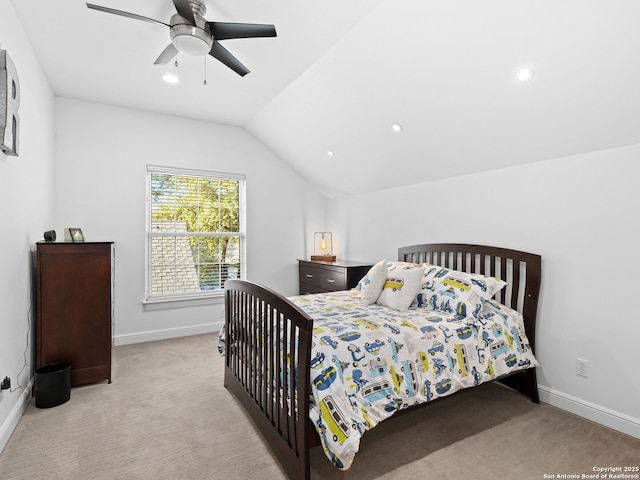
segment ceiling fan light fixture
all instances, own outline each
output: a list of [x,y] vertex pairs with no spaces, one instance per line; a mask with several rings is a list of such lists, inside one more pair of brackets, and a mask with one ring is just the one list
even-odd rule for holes
[[183,53],[194,56],[203,56],[208,54],[212,47],[205,41],[197,37],[189,35],[180,35],[174,38],[173,43],[178,50]]
[[187,24],[178,24],[172,26],[170,30],[170,35],[172,43],[180,52],[194,56],[202,56],[207,55],[210,51],[214,41],[212,35],[200,27]]

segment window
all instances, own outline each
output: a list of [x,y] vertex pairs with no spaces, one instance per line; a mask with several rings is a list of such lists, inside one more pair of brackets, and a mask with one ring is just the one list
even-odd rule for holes
[[245,186],[244,176],[238,175],[147,166],[147,235],[146,250],[147,264],[146,297],[148,302],[208,297],[221,295],[226,279],[244,278],[245,238],[244,218]]

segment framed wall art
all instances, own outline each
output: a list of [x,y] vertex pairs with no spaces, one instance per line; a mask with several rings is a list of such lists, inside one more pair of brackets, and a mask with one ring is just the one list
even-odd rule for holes
[[19,82],[16,68],[8,54],[5,50],[0,49],[0,152],[7,155],[18,156],[19,152],[19,128],[20,124],[18,112],[20,104],[20,95]]

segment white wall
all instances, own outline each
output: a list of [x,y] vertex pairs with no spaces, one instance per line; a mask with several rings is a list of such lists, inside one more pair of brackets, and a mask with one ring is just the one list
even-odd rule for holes
[[[422,243],[445,242],[473,243],[506,247],[541,254],[543,259],[542,290],[538,315],[537,356],[541,364],[538,375],[543,400],[634,435],[640,438],[640,385],[638,347],[640,335],[640,313],[634,308],[640,264],[637,232],[640,207],[640,144],[626,147],[596,152],[362,195],[332,199],[328,202],[327,217],[333,219],[329,229],[340,233],[342,258],[372,261],[396,257],[397,247]],[[575,357],[589,360],[590,377],[586,379],[575,375]]]
[[55,208],[56,228],[61,236],[65,227],[81,227],[86,240],[115,241],[116,261],[115,288],[115,342],[120,344],[217,330],[222,321],[223,304],[152,311],[143,311],[145,276],[145,196],[147,164],[245,174],[247,189],[247,278],[267,285],[287,295],[296,294],[298,289],[297,259],[304,256],[309,234],[324,217],[324,198],[292,171],[244,129],[64,98],[56,98],[56,135]]
[[10,3],[6,0],[0,0],[0,48],[7,51],[17,69],[20,86],[20,151],[18,157],[0,154],[0,270],[0,379],[9,376],[11,380],[11,390],[0,391],[0,452],[4,446],[26,406],[30,391],[27,387],[31,379],[34,313],[32,309],[32,251],[35,243],[51,225],[53,190],[52,176],[53,166],[53,94]]

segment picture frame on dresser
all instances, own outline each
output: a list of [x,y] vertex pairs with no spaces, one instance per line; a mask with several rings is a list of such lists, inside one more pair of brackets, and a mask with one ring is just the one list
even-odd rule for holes
[[81,229],[79,228],[70,228],[70,232],[72,240],[72,241],[77,242],[82,242],[85,240]]

